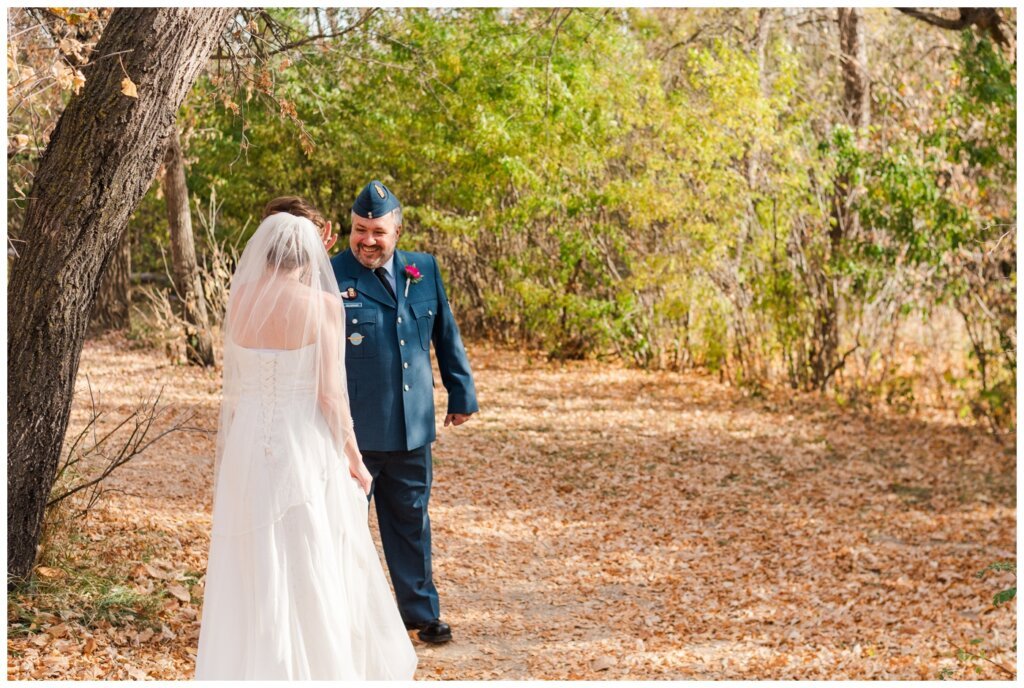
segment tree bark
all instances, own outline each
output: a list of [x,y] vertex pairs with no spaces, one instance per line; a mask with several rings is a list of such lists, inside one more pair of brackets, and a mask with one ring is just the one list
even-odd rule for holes
[[[858,8],[837,8],[840,50],[839,63],[843,81],[843,113],[859,137],[870,123],[870,78],[867,68],[868,62],[862,10]],[[812,380],[815,387],[822,390],[831,386],[835,374],[843,365],[843,358],[839,352],[840,339],[839,334],[843,288],[838,278],[825,273],[817,277],[819,300],[814,326],[814,346],[810,356]],[[829,229],[829,255],[834,260],[841,254],[849,240],[859,232],[859,219],[853,203],[852,181],[846,172],[836,177],[832,194],[831,225]]]
[[109,264],[102,272],[101,282],[91,315],[90,330],[97,332],[112,330],[127,330],[130,326],[131,288],[131,245],[127,231],[117,248],[110,257]]
[[[129,218],[152,181],[167,144],[167,132],[184,97],[204,65],[234,9],[118,8],[113,11],[86,71],[87,80],[81,94],[70,101],[56,127],[36,173],[21,235],[26,244],[11,273],[8,289],[8,582],[16,582],[30,573],[36,554],[44,511],[62,450],[82,344],[102,270],[121,240]],[[137,98],[122,93],[123,79],[130,78],[137,88]]]
[[870,80],[867,70],[867,55],[866,44],[863,33],[863,17],[861,8],[838,8],[838,18],[840,41],[840,60],[844,85],[844,110],[851,124],[856,128],[866,128],[870,123]]
[[757,57],[759,74],[759,86],[762,96],[767,97],[771,95],[771,84],[766,67],[768,46],[772,22],[775,11],[771,8],[759,8],[755,40],[755,49]]
[[960,31],[971,26],[975,26],[986,32],[998,43],[1003,46],[1009,45],[1009,41],[1002,30],[1004,21],[996,8],[958,8],[959,15],[957,19],[951,19],[915,8],[897,8],[898,11],[938,27],[949,30]]
[[[844,86],[843,111],[859,139],[870,123],[870,77],[867,69],[868,61],[862,10],[858,8],[837,8],[838,17],[840,48],[840,66]],[[845,173],[837,179],[834,200],[834,223],[831,229],[831,240],[833,253],[838,249],[843,241],[857,234],[858,228],[858,218],[853,209],[851,181]]]
[[164,188],[170,232],[175,287],[183,306],[183,316],[186,323],[186,353],[189,361],[201,366],[214,366],[213,338],[210,329],[206,302],[198,272],[183,155],[177,126],[172,126],[164,160],[165,169]]

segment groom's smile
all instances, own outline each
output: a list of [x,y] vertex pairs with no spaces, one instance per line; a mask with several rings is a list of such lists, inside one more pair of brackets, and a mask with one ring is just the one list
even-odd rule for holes
[[395,250],[401,229],[395,226],[395,219],[393,215],[389,214],[383,217],[371,219],[363,218],[353,214],[352,219],[352,231],[350,235],[350,247],[358,262],[368,269],[375,269],[384,265],[390,260]]

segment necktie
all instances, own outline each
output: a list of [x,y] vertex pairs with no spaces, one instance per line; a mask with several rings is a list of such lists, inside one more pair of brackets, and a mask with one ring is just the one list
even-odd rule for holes
[[391,297],[397,302],[396,295],[387,277],[387,273],[383,267],[379,267],[373,270],[373,271]]

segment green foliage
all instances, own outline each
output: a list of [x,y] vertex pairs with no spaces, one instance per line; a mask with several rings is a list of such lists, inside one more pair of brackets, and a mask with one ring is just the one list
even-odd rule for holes
[[993,598],[993,606],[998,606],[1015,598],[1016,592],[1016,585],[998,592]]
[[[975,575],[979,578],[984,578],[988,572],[1011,572],[1015,577],[1016,571],[1016,566],[1015,562],[1007,561],[995,562],[988,565]],[[999,606],[1014,599],[1016,595],[1016,585],[997,592],[993,598],[993,606]]]
[[997,431],[1015,426],[1016,306],[1015,242],[1016,124],[1015,65],[988,42],[965,30],[961,35],[961,46],[953,66],[955,90],[945,106],[945,111],[929,127],[866,149],[863,161],[865,192],[857,206],[863,223],[869,230],[856,242],[855,253],[872,275],[901,271],[911,277],[904,291],[923,291],[929,297],[917,307],[926,310],[945,303],[953,306],[963,317],[971,346],[968,362],[975,371],[966,404],[969,413],[988,420]]
[[[724,35],[687,43],[670,57],[654,46],[680,42],[650,10],[448,9],[383,10],[339,41],[270,56],[242,90],[232,90],[227,75],[212,72],[202,79],[180,113],[188,128],[189,188],[195,198],[220,198],[217,237],[244,241],[255,228],[264,202],[283,193],[305,195],[345,232],[351,200],[368,179],[378,177],[396,189],[406,209],[402,247],[438,254],[464,332],[542,348],[553,358],[614,354],[641,366],[703,365],[754,387],[780,377],[795,386],[817,386],[846,349],[868,350],[910,313],[951,305],[969,320],[975,388],[965,391],[967,408],[1003,428],[1014,421],[1015,334],[1012,329],[1014,266],[999,240],[1015,222],[1015,68],[998,49],[967,31],[953,68],[953,87],[921,130],[882,123],[862,131],[835,123],[826,93],[811,89],[806,60],[777,34],[766,47],[767,81],[750,46]],[[155,191],[135,215],[140,234],[159,240],[166,231]],[[871,386],[878,395],[907,410],[917,402],[911,377]],[[848,189],[860,227],[837,233],[833,206],[837,188]],[[272,17],[300,28],[299,10],[272,9]],[[153,271],[154,256],[139,252],[136,265]],[[897,368],[872,356],[886,380]],[[835,318],[838,341],[828,342],[827,318]]]

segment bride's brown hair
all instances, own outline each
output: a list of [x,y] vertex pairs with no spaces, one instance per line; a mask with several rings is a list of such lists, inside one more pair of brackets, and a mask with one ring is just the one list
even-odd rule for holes
[[326,221],[322,214],[311,204],[300,196],[283,196],[271,200],[265,207],[263,211],[263,219],[274,213],[280,212],[284,212],[308,219],[321,229],[325,226]]
[[[279,211],[308,219],[321,230],[325,227],[326,221],[322,214],[311,204],[300,196],[283,196],[271,200],[265,207],[263,213],[263,220]],[[267,262],[277,268],[289,271],[299,267],[306,267],[309,262],[309,257],[302,248],[297,238],[293,236],[278,245],[272,246],[267,256]]]

